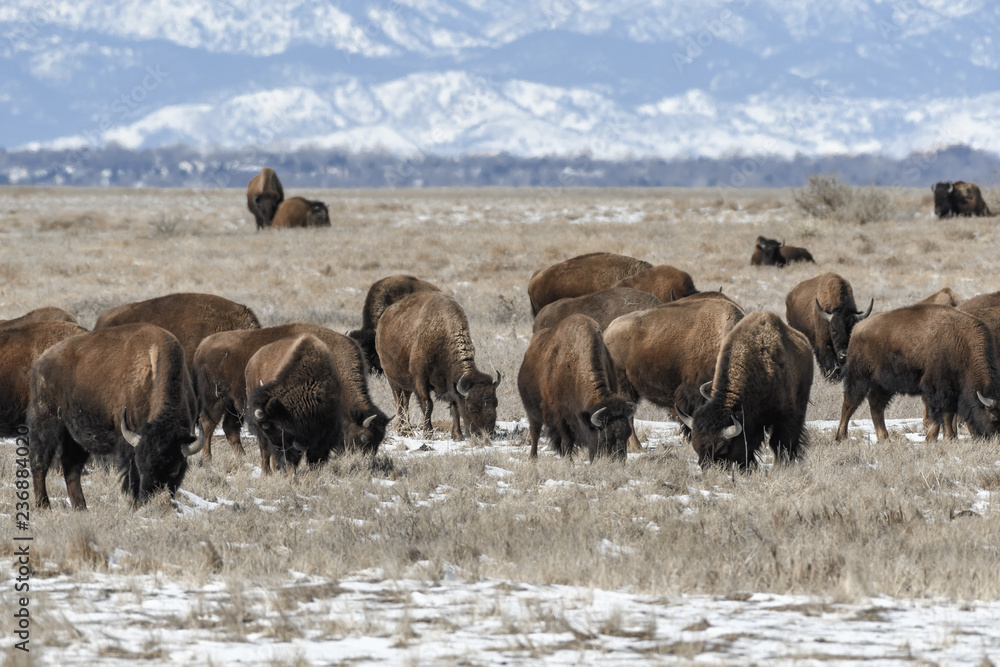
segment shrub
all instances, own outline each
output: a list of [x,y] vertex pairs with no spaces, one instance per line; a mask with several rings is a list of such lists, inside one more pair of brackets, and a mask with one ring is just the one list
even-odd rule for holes
[[793,192],[793,199],[806,214],[817,218],[862,224],[890,219],[893,208],[892,196],[886,189],[875,186],[856,187],[843,183],[837,175],[832,172],[828,175],[814,174],[809,176],[807,185]]

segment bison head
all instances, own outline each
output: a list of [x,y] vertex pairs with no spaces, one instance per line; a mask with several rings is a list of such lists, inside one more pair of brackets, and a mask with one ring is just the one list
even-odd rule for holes
[[759,251],[760,265],[773,266],[784,266],[786,262],[785,258],[781,254],[781,249],[784,243],[780,241],[766,238],[758,235],[756,243],[756,251]]
[[199,422],[195,422],[195,435],[178,427],[177,422],[171,419],[155,420],[144,424],[135,432],[128,427],[126,409],[122,410],[120,421],[121,436],[132,446],[120,451],[122,475],[121,482],[123,491],[130,494],[137,505],[144,502],[159,489],[166,488],[173,497],[182,481],[188,467],[187,458],[201,450],[207,440]]
[[250,424],[258,438],[264,441],[281,468],[286,461],[295,468],[304,453],[308,463],[316,463],[326,460],[332,451],[341,451],[344,445],[342,424],[339,415],[320,414],[314,415],[304,415],[279,397],[271,394],[272,385],[262,385],[250,395],[247,405],[247,414],[251,416]]
[[320,201],[309,201],[309,212],[307,222],[307,227],[324,227],[331,226],[328,212],[328,208],[326,204]]
[[934,195],[935,214],[941,218],[947,217],[953,214],[951,199],[951,195],[953,191],[953,182],[938,182],[931,188]]
[[266,191],[257,194],[254,198],[254,203],[263,221],[263,227],[269,227],[282,198],[278,193],[270,191]]
[[704,470],[713,465],[736,465],[743,471],[756,462],[756,451],[749,448],[743,436],[743,427],[730,410],[717,401],[709,401],[696,411],[693,417],[689,416],[677,409],[678,414],[683,423],[691,430],[691,442],[698,456],[699,463]]
[[498,370],[495,382],[488,374],[477,372],[470,372],[463,375],[455,385],[455,390],[459,398],[457,402],[461,418],[470,428],[471,433],[488,437],[495,431],[497,402],[496,391],[501,381],[501,375]]
[[596,446],[591,446],[589,452],[591,462],[597,456],[608,456],[614,459],[621,460],[626,459],[628,439],[631,433],[631,427],[630,420],[636,409],[636,404],[625,400],[619,397],[613,397],[602,402],[589,411],[584,412],[581,416],[588,427],[596,431]]
[[366,416],[353,414],[345,434],[345,447],[374,456],[385,436],[386,429],[391,419],[379,411]]
[[829,335],[825,352],[816,356],[827,380],[838,382],[842,377],[847,358],[847,349],[852,331],[856,324],[870,315],[873,308],[874,299],[872,299],[867,310],[863,313],[855,308],[853,304],[843,305],[834,309],[831,313],[825,312],[816,299],[815,303],[817,317],[826,322],[828,327]]
[[967,424],[972,434],[976,437],[985,438],[992,437],[1000,433],[1000,403],[997,399],[989,397],[976,390],[975,397],[962,395],[959,404],[959,414]]

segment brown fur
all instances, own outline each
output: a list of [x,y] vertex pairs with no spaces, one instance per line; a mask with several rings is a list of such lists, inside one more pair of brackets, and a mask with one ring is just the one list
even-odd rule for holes
[[930,296],[918,301],[917,304],[927,304],[944,305],[953,307],[957,307],[961,300],[955,292],[949,287],[945,287]]
[[758,266],[775,266],[784,267],[787,263],[798,262],[815,262],[811,254],[805,247],[787,246],[783,242],[759,236],[755,243],[755,248],[751,257],[751,265]]
[[123,324],[143,322],[160,326],[175,335],[182,344],[186,358],[190,362],[199,344],[205,337],[218,332],[239,329],[260,329],[259,319],[248,307],[215,295],[192,293],[176,293],[139,302],[127,304],[106,310],[100,314],[95,325],[95,330]]
[[934,194],[935,214],[942,218],[953,216],[994,216],[983,198],[979,187],[975,184],[962,181],[953,182],[939,182],[930,188]]
[[614,365],[604,343],[598,322],[580,313],[565,318],[553,327],[536,332],[531,339],[518,374],[518,389],[528,418],[531,443],[530,457],[536,457],[538,441],[543,424],[548,430],[553,448],[563,456],[571,456],[577,447],[586,448],[592,462],[598,455],[606,455],[619,460],[625,460],[631,419],[636,406],[619,393]]
[[292,197],[282,201],[278,206],[271,222],[272,227],[281,228],[327,227],[331,225],[327,205],[321,201],[309,200],[299,197]]
[[[786,317],[789,325],[804,334],[812,346],[818,363],[825,376],[831,380],[839,380],[843,371],[849,339],[855,324],[866,316],[857,309],[850,283],[840,275],[833,273],[826,273],[814,278],[804,281],[791,290],[786,298]],[[817,302],[824,313],[832,317],[829,321],[818,311]]]
[[378,322],[382,314],[387,308],[400,299],[415,292],[432,291],[436,292],[441,291],[437,286],[411,275],[400,275],[386,276],[372,284],[368,291],[363,307],[361,329],[349,332],[349,336],[358,342],[372,371],[382,374],[382,367],[375,348],[375,334]]
[[596,320],[602,331],[616,318],[624,314],[657,306],[661,303],[657,297],[646,291],[618,286],[583,296],[560,299],[543,307],[534,320],[533,331],[537,331],[554,326],[571,315],[578,313],[584,314]]
[[692,295],[698,292],[691,277],[688,273],[669,265],[657,265],[639,272],[616,283],[614,287],[626,287],[647,292],[655,296],[660,302],[665,303]]
[[248,360],[245,370],[247,422],[257,437],[260,448],[262,472],[269,473],[274,469],[283,469],[287,463],[293,470],[304,455],[308,463],[315,464],[326,460],[333,453],[341,453],[344,448],[342,417],[344,410],[340,375],[336,362],[327,345],[311,333],[292,338],[284,338],[263,346]]
[[[723,299],[688,299],[625,315],[615,320],[605,331],[604,338],[616,368],[622,393],[634,401],[646,399],[661,407],[678,408],[689,415],[705,401],[699,387],[712,379],[719,350],[723,340],[729,332],[745,315],[737,305]],[[638,446],[638,439],[632,439],[630,446],[633,450]]]
[[284,199],[283,189],[279,179],[273,169],[269,167],[265,167],[250,180],[247,187],[247,207],[254,216],[258,230],[270,226],[276,210]]
[[317,337],[327,345],[337,365],[342,385],[344,431],[346,446],[375,456],[383,439],[389,419],[371,400],[367,379],[368,373],[361,351],[355,341],[344,335],[321,326],[307,323],[293,323],[279,326],[259,329],[226,331],[207,337],[198,348],[192,363],[192,371],[201,401],[201,419],[207,438],[203,455],[206,460],[211,458],[211,435],[219,421],[235,454],[240,455],[244,452],[240,438],[240,423],[246,404],[245,368],[250,358],[262,347],[282,339],[309,334]]
[[88,331],[73,322],[55,321],[37,321],[0,329],[0,437],[14,437],[25,426],[29,400],[30,367],[47,348],[67,338]]
[[26,324],[47,321],[53,321],[68,322],[74,324],[78,324],[76,317],[67,311],[57,307],[45,307],[33,310],[17,318],[5,320],[0,320],[0,330],[8,328],[19,327]]
[[533,317],[546,305],[560,299],[580,296],[603,290],[611,287],[621,280],[651,267],[650,263],[630,257],[606,252],[596,252],[575,257],[535,272],[529,282],[528,291]]
[[[71,336],[46,350],[31,369],[29,420],[29,448],[36,502],[40,508],[50,505],[44,481],[55,457],[59,456],[73,508],[86,509],[80,478],[85,463],[91,455],[115,455],[122,474],[122,486],[138,504],[164,485],[173,495],[183,478],[187,465],[185,448],[197,439],[192,434],[197,420],[197,402],[179,340],[162,328],[147,324],[129,324]],[[142,436],[137,447],[128,444],[120,429],[124,409],[129,428]]]
[[1000,409],[985,407],[977,397],[976,391],[991,399],[1000,399],[1000,381],[994,336],[981,320],[963,311],[948,306],[921,304],[902,308],[875,315],[856,326],[848,350],[848,362],[844,383],[844,398],[837,438],[846,437],[849,419],[864,400],[868,399],[874,426],[879,442],[888,438],[884,417],[886,408],[895,394],[919,395],[923,398],[929,420],[945,426],[945,437],[955,437],[947,416],[955,414],[965,420],[973,434],[982,437],[996,433],[1000,424]]
[[[424,415],[424,430],[429,433],[432,428],[431,416],[433,408],[431,393],[450,404],[453,420],[452,439],[462,440],[461,420],[465,421],[471,432],[489,436],[495,428],[497,403],[496,388],[500,381],[499,372],[496,380],[476,368],[474,356],[474,349],[465,312],[453,297],[439,292],[418,292],[401,299],[385,310],[378,323],[375,343],[402,422],[406,426],[410,395],[415,392]],[[460,382],[467,391],[464,397],[458,387]]]

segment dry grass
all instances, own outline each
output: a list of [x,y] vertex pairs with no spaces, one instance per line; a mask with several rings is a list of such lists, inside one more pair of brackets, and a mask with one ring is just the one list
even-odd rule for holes
[[[453,567],[469,578],[589,585],[661,594],[684,592],[730,595],[748,591],[807,593],[849,600],[865,594],[1000,600],[997,495],[1000,490],[1000,444],[983,442],[913,443],[900,436],[878,446],[857,440],[839,444],[818,431],[802,464],[739,477],[698,469],[690,445],[669,443],[620,465],[527,458],[526,449],[468,445],[461,454],[402,454],[388,442],[375,468],[350,456],[293,476],[257,477],[222,444],[212,466],[193,466],[181,488],[218,505],[211,510],[180,514],[163,493],[135,513],[118,491],[114,474],[96,467],[83,479],[90,512],[74,514],[62,506],[65,490],[56,474],[49,483],[56,510],[32,513],[37,577],[112,572],[227,584],[226,601],[206,600],[203,612],[178,624],[216,623],[228,637],[243,637],[264,627],[284,640],[298,636],[295,623],[273,623],[273,616],[305,602],[285,594],[258,601],[240,593],[251,583],[285,582],[290,570],[337,579],[372,567],[381,577],[440,579]],[[469,314],[480,368],[502,371],[499,418],[514,421],[524,416],[514,380],[531,331],[526,285],[533,270],[580,253],[607,249],[686,269],[701,289],[722,289],[750,309],[784,310],[784,297],[794,285],[823,271],[837,271],[852,281],[859,304],[874,296],[877,311],[914,302],[947,285],[964,297],[1000,289],[994,266],[999,249],[992,219],[935,220],[922,192],[902,191],[894,218],[861,228],[819,220],[799,213],[788,191],[649,190],[307,191],[329,203],[333,228],[255,232],[239,191],[164,191],[1,188],[0,193],[0,319],[50,304],[76,312],[87,327],[105,307],[175,291],[207,291],[249,304],[267,325],[306,319],[344,331],[357,327],[366,290],[375,279],[394,273],[414,273],[455,294]],[[778,269],[748,266],[754,239],[760,234],[807,246],[819,264]],[[817,380],[809,420],[839,417],[839,387]],[[37,614],[50,620],[49,640],[72,642],[72,631],[42,599]],[[910,398],[892,405],[889,417],[919,417],[920,403]],[[396,626],[376,630],[405,644],[410,630],[405,615]],[[384,380],[374,379],[374,399],[389,412],[392,403]],[[611,620],[603,632],[649,632]],[[487,465],[509,470],[502,486],[486,473]],[[643,405],[639,417],[664,421],[666,413]],[[5,450],[0,467],[12,471],[12,451]],[[332,636],[359,629],[328,628]]]
[[807,185],[793,192],[793,199],[802,211],[813,217],[855,224],[863,224],[888,220],[896,213],[894,194],[891,189],[874,186],[856,187],[843,183],[837,175],[832,173],[828,175],[814,174],[809,176]]

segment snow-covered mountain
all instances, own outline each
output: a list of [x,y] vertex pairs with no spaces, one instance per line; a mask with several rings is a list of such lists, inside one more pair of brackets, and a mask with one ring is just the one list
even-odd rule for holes
[[604,0],[383,0],[379,2],[300,0],[266,3],[243,0],[79,0],[71,4],[7,0],[0,9],[0,49],[5,75],[0,81],[0,147],[88,147],[115,142],[133,149],[181,143],[206,148],[220,147],[385,149],[400,154],[510,153],[523,156],[589,154],[599,158],[720,156],[742,153],[783,155],[876,152],[895,156],[956,143],[1000,153],[1000,4],[978,0],[854,0],[815,2],[800,0]]

